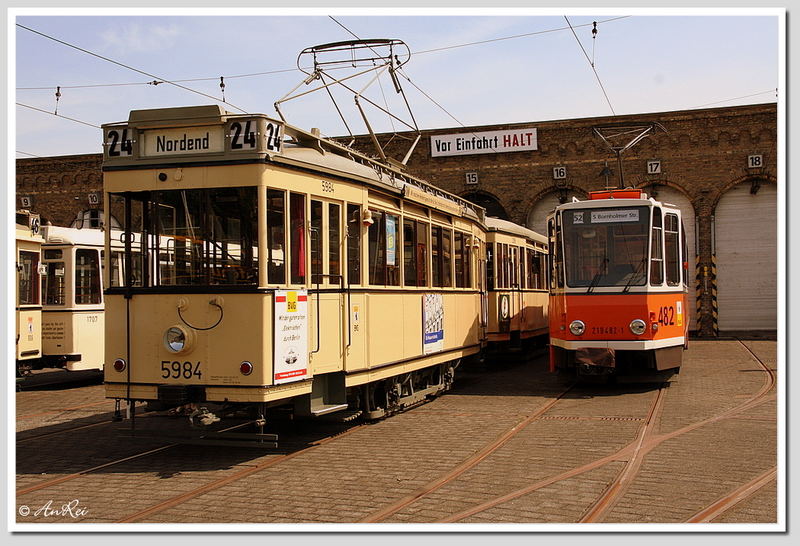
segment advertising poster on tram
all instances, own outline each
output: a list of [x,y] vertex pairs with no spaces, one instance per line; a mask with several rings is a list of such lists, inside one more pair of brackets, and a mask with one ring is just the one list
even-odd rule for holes
[[279,384],[306,379],[308,375],[308,301],[307,290],[276,290],[275,295],[274,337],[275,341],[273,363],[274,384]]
[[444,311],[442,294],[424,294],[423,299],[423,354],[429,354],[442,351],[444,348],[444,323],[443,319]]

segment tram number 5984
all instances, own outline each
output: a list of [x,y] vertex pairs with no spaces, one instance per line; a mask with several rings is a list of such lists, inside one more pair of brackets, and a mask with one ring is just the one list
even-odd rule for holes
[[201,362],[193,363],[188,361],[184,362],[176,361],[162,360],[161,362],[162,378],[166,379],[169,378],[177,379],[179,378],[190,379],[195,376],[202,379]]
[[675,324],[674,320],[675,316],[675,310],[673,306],[665,306],[659,308],[659,312],[658,323],[664,326],[671,325]]

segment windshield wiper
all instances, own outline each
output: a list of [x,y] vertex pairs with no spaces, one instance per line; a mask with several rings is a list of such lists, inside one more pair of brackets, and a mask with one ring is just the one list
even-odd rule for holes
[[597,273],[593,277],[587,290],[586,294],[591,293],[596,286],[599,282],[599,281],[604,275],[603,271],[609,260],[605,256]]
[[629,289],[634,280],[638,278],[639,274],[646,262],[648,258],[644,257],[638,264],[637,268],[631,276],[623,289],[622,293],[626,293]]

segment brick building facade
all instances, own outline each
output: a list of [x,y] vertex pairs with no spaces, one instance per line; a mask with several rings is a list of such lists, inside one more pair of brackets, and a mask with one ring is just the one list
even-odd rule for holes
[[[713,282],[716,265],[714,223],[719,202],[733,189],[745,187],[750,195],[758,195],[765,186],[777,197],[778,163],[778,123],[776,103],[755,105],[622,116],[497,125],[424,131],[421,140],[407,162],[409,172],[486,207],[489,213],[543,232],[543,216],[555,203],[608,186],[617,187],[620,179],[615,155],[592,129],[613,124],[659,124],[664,130],[652,134],[621,154],[625,185],[643,189],[651,196],[683,200],[687,220],[690,215],[696,237],[696,287],[697,312],[695,325],[699,335],[710,336],[718,333],[716,290]],[[97,224],[102,192],[101,154],[16,160],[17,208],[27,206],[55,225],[69,225],[79,217]],[[525,131],[535,127],[537,144],[535,150],[440,157],[431,156],[431,136],[450,134],[471,134],[489,131]],[[389,157],[404,157],[413,135],[377,135]],[[354,147],[372,155],[374,150],[370,137],[357,137]],[[767,217],[759,220],[768,224],[775,221]]]

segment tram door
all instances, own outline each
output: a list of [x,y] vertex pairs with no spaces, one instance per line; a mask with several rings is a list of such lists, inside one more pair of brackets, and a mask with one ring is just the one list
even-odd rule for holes
[[347,294],[347,287],[344,281],[344,205],[340,202],[313,198],[310,202],[310,278],[311,282],[310,301],[312,316],[309,344],[311,363],[315,374],[333,372],[343,369],[344,348],[347,343],[345,313]]

